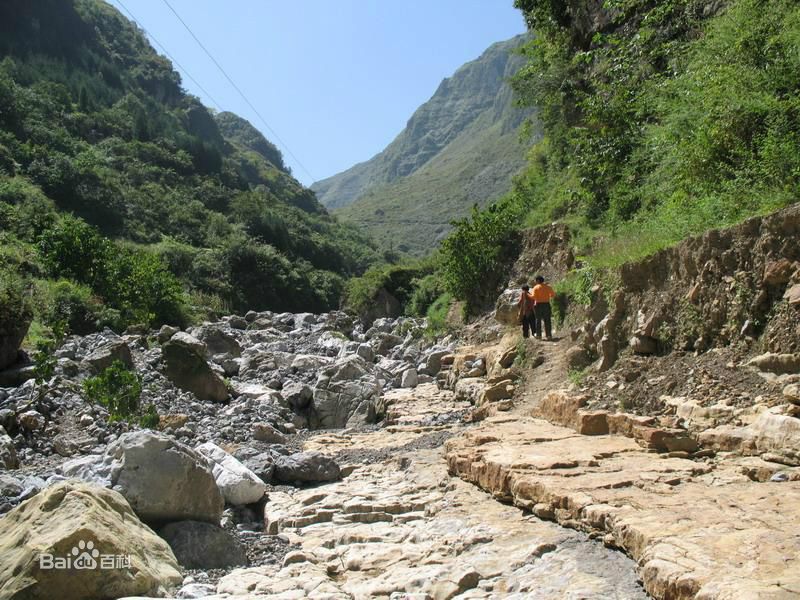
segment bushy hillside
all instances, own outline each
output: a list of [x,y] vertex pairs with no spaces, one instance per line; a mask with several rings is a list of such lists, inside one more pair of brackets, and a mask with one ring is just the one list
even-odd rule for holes
[[324,205],[339,210],[338,214],[344,219],[364,227],[376,236],[383,246],[404,252],[422,254],[430,250],[450,230],[450,220],[466,215],[474,203],[483,206],[510,190],[512,176],[523,166],[526,145],[520,141],[520,125],[532,112],[516,107],[507,80],[523,65],[523,59],[512,52],[525,41],[526,36],[518,36],[510,40],[493,45],[479,58],[466,64],[440,84],[434,95],[413,114],[406,127],[388,147],[371,159],[312,186]]
[[[353,227],[339,224],[288,171],[278,150],[247,121],[228,112],[215,115],[181,88],[179,76],[168,61],[153,50],[140,30],[109,5],[99,0],[9,0],[0,5],[0,188],[0,270],[5,280],[24,278],[8,289],[23,289],[43,322],[74,322],[77,312],[85,316],[86,326],[183,320],[195,308],[323,310],[337,305],[345,278],[364,271],[377,257],[370,243]],[[147,294],[147,290],[166,290],[169,307]]]
[[798,201],[800,178],[800,6],[789,0],[670,1],[618,0],[603,2],[591,0],[516,0],[536,38],[524,48],[529,62],[515,77],[514,86],[520,99],[538,108],[545,138],[531,149],[527,167],[510,195],[497,205],[462,222],[443,245],[444,278],[458,297],[470,296],[473,309],[484,304],[503,283],[503,275],[520,228],[564,220],[576,231],[585,269],[600,269],[645,256],[695,233],[736,222]]

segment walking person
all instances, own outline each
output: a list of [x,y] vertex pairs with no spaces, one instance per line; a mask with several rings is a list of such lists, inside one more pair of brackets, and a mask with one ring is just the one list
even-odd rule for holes
[[530,287],[526,284],[521,286],[521,294],[518,302],[519,314],[519,319],[522,326],[523,334],[523,338],[528,338],[530,334],[534,332],[535,327],[534,304],[534,299],[530,292]]
[[554,291],[550,286],[546,284],[543,276],[539,275],[535,279],[537,283],[532,290],[532,294],[534,301],[534,332],[537,339],[541,339],[543,325],[545,330],[546,340],[552,340],[552,314],[550,302],[554,299],[556,295]]

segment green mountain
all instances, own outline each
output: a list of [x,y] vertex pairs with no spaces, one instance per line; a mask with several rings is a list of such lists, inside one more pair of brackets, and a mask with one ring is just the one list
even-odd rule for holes
[[[523,228],[562,222],[570,227],[581,266],[558,286],[587,306],[597,283],[613,291],[619,266],[642,259],[691,236],[798,203],[800,196],[800,4],[794,0],[722,0],[710,3],[696,0],[603,2],[592,0],[515,0],[536,40],[522,50],[528,61],[512,82],[520,100],[537,108],[545,137],[529,152],[529,161],[507,198],[461,222],[440,248],[442,271],[434,275],[454,297],[468,301],[467,310],[475,314],[496,298],[495,292],[508,282],[508,267],[519,252]],[[722,238],[714,243],[724,250],[730,242]],[[777,244],[774,256],[784,255]],[[760,281],[761,273],[748,274]]]
[[491,46],[479,58],[460,67],[451,77],[444,79],[432,97],[413,114],[406,127],[388,147],[369,160],[311,186],[322,203],[329,208],[336,209],[343,219],[365,228],[386,247],[419,255],[428,251],[450,230],[450,221],[465,216],[474,204],[483,206],[510,190],[512,176],[524,165],[526,145],[520,141],[520,126],[533,111],[515,107],[507,80],[524,64],[524,59],[512,52],[529,38],[523,35]]
[[[68,321],[79,308],[97,318],[100,310],[111,311],[117,322],[176,320],[178,314],[200,305],[227,309],[321,310],[337,306],[345,278],[362,272],[378,257],[372,245],[352,226],[340,224],[289,172],[278,149],[247,121],[229,112],[215,114],[182,89],[180,75],[150,45],[142,31],[111,6],[99,0],[6,0],[0,6],[0,148],[0,276],[24,276],[24,285],[35,287],[34,299],[40,313],[58,319],[54,295],[69,295]],[[169,310],[140,292],[150,284],[153,289],[170,289]],[[66,280],[55,293],[56,280]]]

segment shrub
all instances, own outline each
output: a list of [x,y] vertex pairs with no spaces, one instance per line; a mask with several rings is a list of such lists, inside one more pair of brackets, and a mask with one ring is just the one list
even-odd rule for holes
[[120,328],[121,324],[119,314],[103,305],[87,286],[79,284],[66,280],[61,280],[54,282],[40,282],[37,291],[40,298],[39,302],[40,306],[37,318],[41,320],[44,325],[51,326],[61,323],[65,324],[68,332],[79,335],[86,335],[107,326],[113,328]]
[[[430,296],[430,282],[426,284],[429,288],[424,291],[418,291],[422,281],[432,272],[434,266],[429,262],[422,261],[418,262],[410,262],[398,265],[379,265],[369,268],[362,277],[353,278],[347,282],[345,290],[345,306],[362,315],[369,313],[374,306],[375,299],[382,288],[397,299],[406,314],[423,315],[429,304],[435,297],[425,304],[426,300],[425,296]],[[415,300],[415,294],[419,294]]]
[[152,429],[156,429],[159,423],[159,415],[154,404],[150,403],[144,410],[139,420],[139,424],[144,428]]
[[588,373],[586,369],[571,369],[568,373],[568,378],[570,382],[577,386],[581,386],[584,380]]
[[15,274],[7,271],[0,271],[0,335],[8,335],[18,330],[20,323],[29,322],[33,314],[32,307],[27,287],[28,283]]
[[67,216],[41,235],[38,246],[47,272],[51,277],[67,278],[88,286],[112,308],[118,310],[121,316],[120,327],[133,322],[155,325],[166,323],[184,326],[188,319],[182,286],[159,257],[144,250],[122,247],[101,236],[96,230],[78,218]]
[[465,311],[468,316],[476,313],[495,299],[503,282],[503,278],[511,261],[516,258],[515,251],[519,243],[519,223],[528,206],[524,198],[514,195],[510,195],[483,211],[474,206],[471,216],[454,223],[456,229],[443,241],[441,253],[443,278],[446,289],[455,297],[466,301]]
[[424,316],[430,307],[445,291],[440,277],[434,274],[431,274],[424,277],[415,279],[412,282],[413,291],[405,309],[406,314],[412,316]]
[[84,381],[84,390],[88,399],[92,402],[102,405],[109,410],[109,421],[128,420],[132,417],[140,417],[140,398],[142,390],[141,381],[137,374],[127,369],[121,361],[117,360],[100,374]]
[[449,329],[447,318],[453,298],[449,293],[444,293],[435,300],[428,308],[426,314],[428,322],[428,333],[431,335],[441,335]]
[[45,197],[39,188],[22,177],[0,178],[0,205],[3,215],[2,221],[3,228],[14,233],[21,238],[27,241],[33,241],[42,232],[48,229],[56,220],[55,207],[52,201]]
[[95,289],[107,302],[121,311],[125,323],[146,323],[153,326],[166,323],[183,326],[188,322],[186,303],[182,287],[176,278],[158,257],[145,251],[118,247],[113,255],[108,256],[103,267],[102,278],[95,284]]
[[63,277],[95,287],[105,275],[106,263],[113,254],[111,242],[103,237],[92,227],[79,218],[64,215],[54,226],[43,231],[38,242],[38,247],[48,274],[52,277]]

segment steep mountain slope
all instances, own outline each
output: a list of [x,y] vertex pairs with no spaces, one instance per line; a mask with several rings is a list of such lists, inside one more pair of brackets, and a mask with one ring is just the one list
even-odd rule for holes
[[[136,302],[147,300],[135,280],[136,268],[113,263],[120,256],[145,257],[154,272],[168,268],[192,294],[191,303],[240,309],[321,310],[337,305],[344,278],[363,271],[377,256],[370,242],[355,229],[332,218],[311,192],[292,177],[277,148],[247,121],[231,113],[214,114],[180,87],[180,77],[169,61],[155,52],[142,32],[113,7],[99,0],[10,0],[0,5],[0,166],[0,273],[23,273],[39,283],[37,302],[46,306],[50,280],[66,277],[76,287],[72,298],[98,298],[122,315],[116,323],[168,318]],[[96,265],[88,270],[64,261],[83,256]],[[86,253],[87,240],[104,249],[102,257]],[[110,288],[127,277],[132,283],[124,294]]]
[[519,127],[531,111],[517,108],[512,101],[512,91],[506,82],[523,64],[523,59],[511,52],[526,40],[526,36],[519,36],[493,45],[479,58],[466,64],[442,82],[433,96],[414,113],[406,127],[390,145],[375,157],[344,172],[312,185],[322,203],[329,208],[340,209],[342,218],[357,223],[376,235],[383,244],[406,252],[421,253],[430,249],[449,229],[449,220],[464,216],[473,204],[484,205],[509,190],[512,175],[524,165],[525,145],[519,141]]

